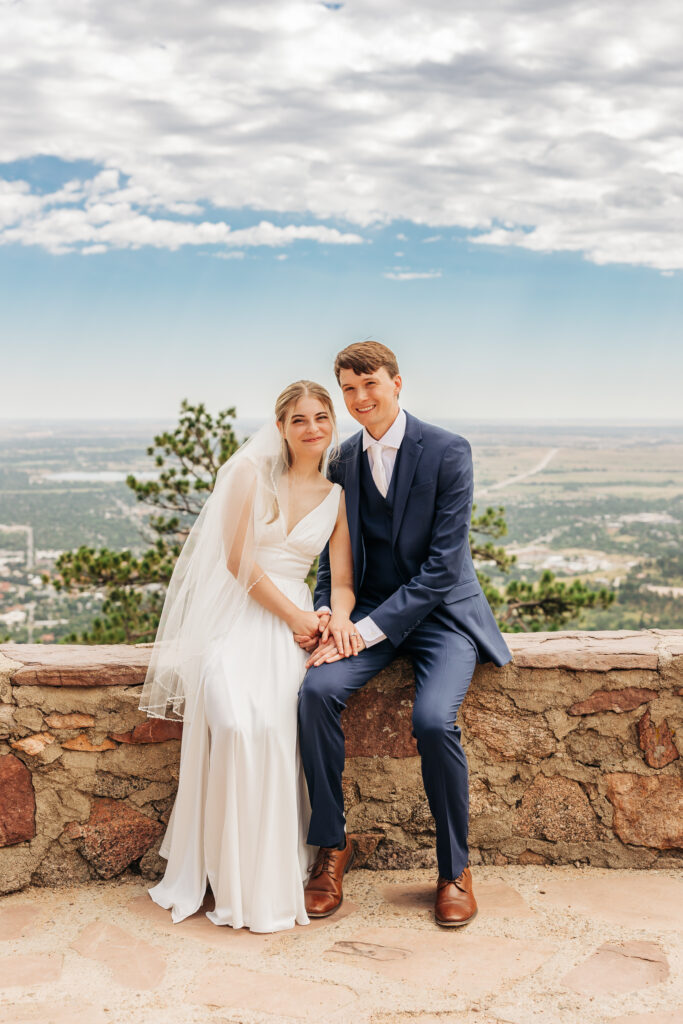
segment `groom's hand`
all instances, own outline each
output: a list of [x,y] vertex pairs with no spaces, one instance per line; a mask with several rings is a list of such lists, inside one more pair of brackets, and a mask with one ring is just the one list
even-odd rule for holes
[[[325,643],[318,646],[315,651],[311,654],[306,663],[305,668],[316,667],[324,663],[329,663],[334,662],[351,655],[340,654],[335,641],[331,639]],[[359,652],[365,649],[365,644],[362,638],[358,634],[358,638],[356,651]]]

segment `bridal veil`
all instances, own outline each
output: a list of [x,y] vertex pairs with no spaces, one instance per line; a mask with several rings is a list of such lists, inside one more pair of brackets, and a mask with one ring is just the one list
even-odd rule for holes
[[260,577],[255,557],[254,534],[254,515],[259,514],[271,518],[285,515],[286,488],[282,486],[282,475],[287,472],[282,439],[274,417],[244,443],[218,470],[214,487],[189,533],[175,565],[168,587],[139,705],[151,717],[185,721],[191,717],[202,668],[202,660],[211,640],[229,633],[248,599],[249,591]]

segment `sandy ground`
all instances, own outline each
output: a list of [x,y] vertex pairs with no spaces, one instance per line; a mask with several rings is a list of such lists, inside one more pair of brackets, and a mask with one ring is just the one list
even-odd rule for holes
[[467,927],[439,929],[432,916],[435,877],[430,871],[353,871],[346,877],[344,905],[333,917],[285,932],[264,936],[213,925],[204,914],[213,904],[210,892],[201,911],[177,925],[148,896],[149,881],[130,875],[81,887],[23,890],[0,899],[0,1020],[49,1024],[120,1022],[127,1024],[205,1024],[318,1021],[360,1024],[571,1024],[683,1024],[683,872],[668,870],[647,872],[566,867],[510,866],[472,869],[480,913]]

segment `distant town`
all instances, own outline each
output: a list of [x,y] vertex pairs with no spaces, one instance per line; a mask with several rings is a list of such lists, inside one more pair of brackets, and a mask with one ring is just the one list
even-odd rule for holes
[[[625,424],[469,423],[452,420],[443,424],[467,437],[472,445],[475,467],[475,517],[490,506],[502,506],[509,533],[499,542],[517,556],[510,578],[537,579],[545,569],[568,581],[578,578],[595,586],[605,585],[616,590],[618,599],[607,609],[587,610],[569,627],[602,629],[679,628],[683,625],[683,424]],[[84,545],[142,552],[153,539],[147,524],[150,508],[137,501],[125,482],[129,473],[142,480],[156,475],[146,450],[154,434],[175,424],[150,421],[0,421],[0,639],[50,644],[87,628],[98,614],[104,595],[98,592],[74,594],[57,591],[40,576],[52,573],[60,553]],[[246,437],[257,421],[237,421],[237,436]],[[500,586],[505,580],[492,566],[480,565]]]

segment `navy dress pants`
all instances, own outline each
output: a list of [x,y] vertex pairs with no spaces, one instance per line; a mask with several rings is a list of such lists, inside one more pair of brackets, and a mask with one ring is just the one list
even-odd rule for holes
[[408,655],[414,663],[415,697],[412,724],[420,756],[424,787],[436,826],[437,861],[440,875],[449,879],[457,878],[468,862],[468,842],[469,790],[467,761],[460,742],[461,733],[455,718],[468,689],[477,660],[474,644],[465,636],[427,618],[415,628],[397,649],[387,639],[351,657],[309,669],[299,691],[299,743],[312,809],[307,843],[318,846],[335,846],[344,840],[345,830],[342,778],[345,760],[345,743],[340,717],[350,695],[386,666],[399,654]]

